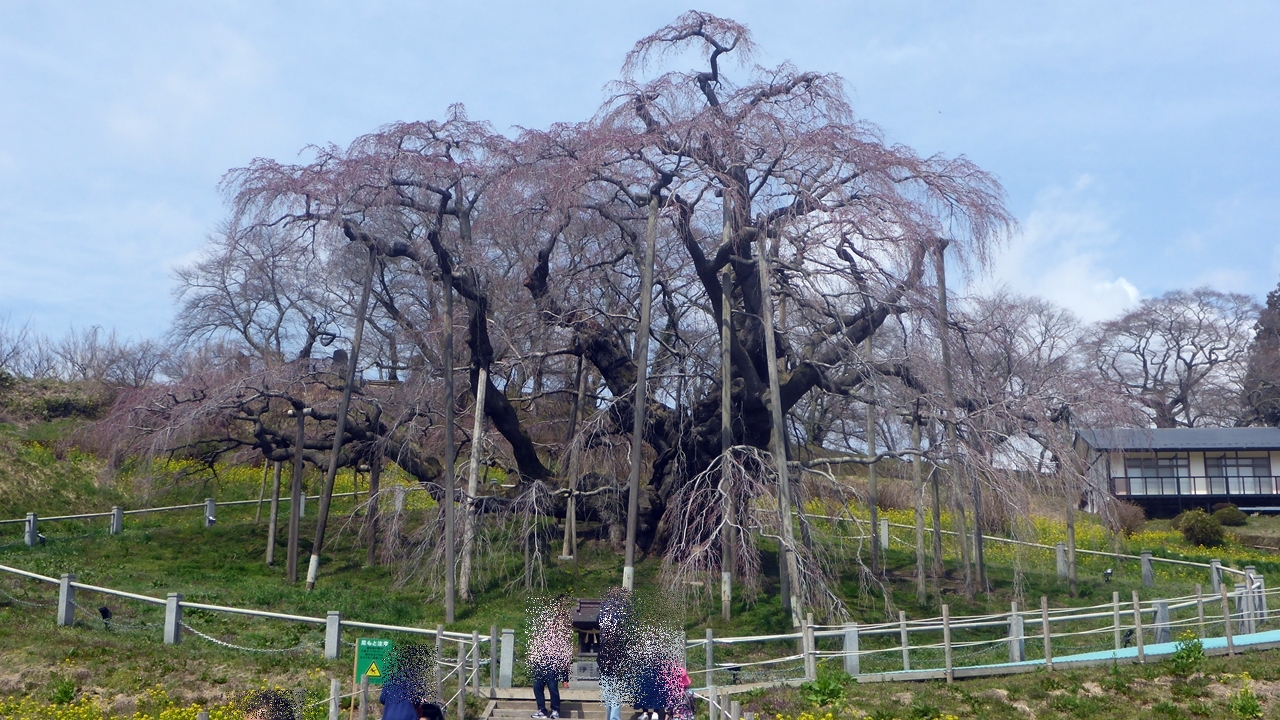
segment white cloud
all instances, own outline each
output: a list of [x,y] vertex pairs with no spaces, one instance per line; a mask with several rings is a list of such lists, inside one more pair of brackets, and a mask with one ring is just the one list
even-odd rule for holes
[[1089,175],[1082,175],[1071,188],[1053,188],[1043,191],[1037,196],[1035,207],[1023,221],[1018,233],[996,258],[991,273],[974,288],[980,292],[1003,285],[1018,293],[1042,297],[1068,308],[1087,322],[1113,317],[1137,304],[1140,298],[1139,290],[1125,277],[1116,275],[1102,260],[1103,251],[1117,241],[1117,234],[1104,213],[1086,199],[1094,180]]

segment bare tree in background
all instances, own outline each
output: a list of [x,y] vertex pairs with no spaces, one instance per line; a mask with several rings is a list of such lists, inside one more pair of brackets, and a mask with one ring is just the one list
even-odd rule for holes
[[1240,394],[1247,368],[1250,339],[1260,308],[1250,296],[1202,288],[1190,291],[1174,291],[1157,298],[1144,300],[1138,308],[1115,320],[1098,324],[1090,344],[1093,366],[1110,387],[1146,412],[1151,424],[1161,428],[1235,425],[1241,413]]

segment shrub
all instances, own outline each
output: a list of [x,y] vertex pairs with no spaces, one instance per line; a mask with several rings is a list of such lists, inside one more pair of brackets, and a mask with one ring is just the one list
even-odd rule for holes
[[1231,509],[1238,509],[1238,506],[1233,503],[1227,502],[1223,502],[1221,503],[1217,503],[1211,506],[1211,512],[1215,513],[1221,510],[1230,508]]
[[1247,525],[1248,521],[1248,515],[1233,505],[1229,507],[1216,510],[1213,514],[1213,518],[1219,521],[1220,525],[1231,527],[1239,527]]
[[1116,530],[1127,536],[1131,535],[1140,530],[1147,520],[1145,512],[1141,506],[1126,502],[1119,502],[1116,509]]
[[1221,524],[1218,520],[1199,509],[1186,512],[1180,529],[1184,537],[1189,543],[1207,548],[1218,547],[1225,544],[1225,535]]
[[1205,660],[1205,655],[1202,641],[1191,631],[1185,631],[1180,635],[1175,651],[1170,658],[1173,674],[1179,677],[1186,678],[1198,671]]
[[1187,512],[1185,510],[1174,517],[1170,522],[1170,528],[1174,530],[1180,530],[1182,522],[1185,520]]

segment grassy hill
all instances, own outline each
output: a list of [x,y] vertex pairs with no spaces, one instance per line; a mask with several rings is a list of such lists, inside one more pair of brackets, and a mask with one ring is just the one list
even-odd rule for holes
[[[0,574],[0,699],[0,717],[194,717],[197,707],[219,707],[232,693],[268,684],[306,690],[318,699],[332,677],[351,682],[351,647],[334,663],[322,660],[320,627],[189,610],[185,620],[200,632],[252,651],[223,646],[189,634],[179,647],[162,645],[160,608],[81,591],[77,598],[84,611],[71,629],[54,626],[55,588]],[[110,537],[104,520],[46,523],[47,544],[25,548],[17,525],[0,526],[0,563],[52,576],[74,571],[80,581],[158,597],[180,591],[188,600],[316,616],[338,609],[349,619],[429,628],[444,621],[439,590],[431,581],[404,581],[389,566],[368,566],[355,527],[339,520],[314,593],[284,581],[284,531],[277,542],[276,567],[265,566],[266,520],[255,524],[253,505],[221,508],[217,525],[204,529],[198,510],[128,517],[124,534]],[[1207,659],[1200,674],[1186,681],[1170,678],[1167,664],[1025,675],[945,683],[855,685],[824,664],[821,681],[807,688],[768,690],[744,699],[746,707],[771,715],[903,718],[1027,718],[1232,717],[1229,705],[1247,683],[1269,711],[1280,690],[1280,652]],[[75,418],[0,425],[0,517],[99,510],[110,507],[197,501],[204,497],[257,498],[261,468],[203,468],[181,463],[158,463],[107,474],[101,462],[62,443]],[[1208,580],[1198,571],[1159,566],[1156,589],[1142,589],[1137,562],[1119,564],[1112,584],[1101,577],[1111,558],[1081,558],[1078,597],[1056,575],[1051,553],[989,546],[992,593],[965,600],[953,562],[924,607],[915,604],[914,557],[897,542],[888,557],[886,593],[911,618],[936,615],[939,602],[949,603],[954,615],[1006,612],[1013,597],[1034,603],[1047,594],[1056,606],[1087,605],[1109,600],[1111,591],[1143,590],[1144,597],[1184,595]],[[482,578],[474,601],[461,604],[452,630],[489,632],[490,626],[521,628],[526,599],[519,548],[495,548],[490,561],[502,566]],[[728,623],[710,601],[683,606],[683,622],[692,637],[710,625],[720,637],[787,631],[776,587],[767,581],[755,603],[738,602]],[[551,558],[536,593],[565,591],[580,597],[597,596],[620,578],[621,557],[605,544],[589,542],[582,549],[578,571]],[[1158,521],[1128,540],[1125,549],[1207,561],[1210,555],[1273,573],[1280,569],[1271,554],[1239,545],[1211,552],[1188,546]],[[860,623],[886,620],[885,593],[865,591],[853,561],[840,563],[839,591]],[[659,560],[645,557],[637,566],[637,588],[656,589]],[[1062,527],[1050,519],[1036,519],[1033,539],[1051,543],[1061,538]],[[1081,547],[1111,547],[1100,528],[1085,521],[1080,530]],[[817,541],[836,543],[848,526],[814,523]],[[422,502],[410,504],[406,524],[423,523],[436,509]],[[113,610],[114,622],[106,628],[95,612],[102,604]],[[333,509],[343,519],[354,509],[350,500],[337,500]],[[301,537],[313,535],[314,510],[309,507]],[[766,571],[776,569],[776,555],[765,548]],[[1256,519],[1251,525],[1264,530],[1271,522]]]

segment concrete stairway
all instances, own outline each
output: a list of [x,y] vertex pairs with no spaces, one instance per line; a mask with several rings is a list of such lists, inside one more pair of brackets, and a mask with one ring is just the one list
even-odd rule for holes
[[[485,720],[527,720],[537,709],[536,704],[533,700],[515,699],[498,699],[491,702],[484,716]],[[560,717],[564,719],[585,720],[606,720],[606,710],[604,705],[597,701],[563,700],[561,704]],[[637,714],[628,707],[624,708],[623,719],[629,720]]]

